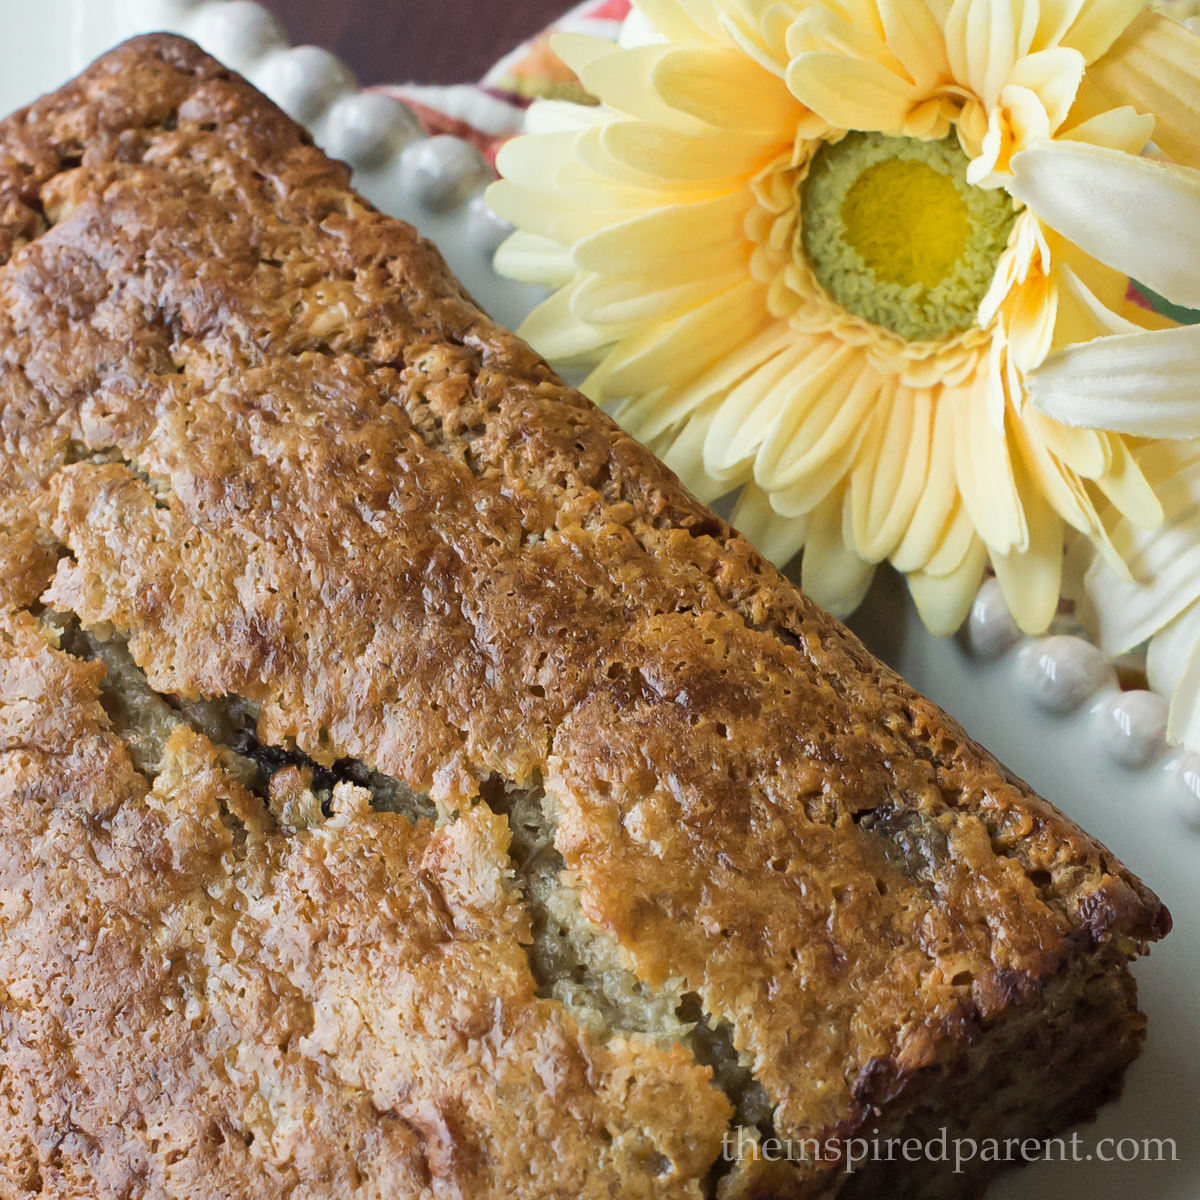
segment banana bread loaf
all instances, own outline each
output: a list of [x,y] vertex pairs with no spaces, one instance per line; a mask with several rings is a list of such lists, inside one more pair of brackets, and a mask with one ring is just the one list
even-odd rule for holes
[[514,336],[491,325],[411,227],[377,213],[280,110],[188,42],[159,34],[128,43],[0,128],[0,1196],[61,1197],[849,1197],[973,1195],[1002,1162],[845,1151],[846,1139],[1037,1138],[1087,1116],[1115,1091],[1144,1034],[1128,963],[1170,927],[1163,905],[1110,854],[1011,775],[805,597]]

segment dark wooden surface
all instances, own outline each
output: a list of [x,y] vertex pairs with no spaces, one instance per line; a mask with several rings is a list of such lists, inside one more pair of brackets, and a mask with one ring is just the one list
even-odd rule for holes
[[317,44],[334,51],[355,70],[361,84],[412,81],[431,83],[469,82],[478,79],[494,61],[570,7],[574,0],[262,0],[283,21],[294,44]]

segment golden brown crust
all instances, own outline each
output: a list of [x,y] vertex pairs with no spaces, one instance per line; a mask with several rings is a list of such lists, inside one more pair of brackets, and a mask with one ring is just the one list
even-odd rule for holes
[[[649,985],[677,976],[728,1020],[775,1106],[776,1128],[797,1137],[842,1134],[900,1093],[923,1069],[951,1059],[1098,947],[1115,947],[1115,962],[1169,928],[1158,900],[1100,847],[874,659],[523,344],[486,320],[448,275],[444,263],[405,224],[383,217],[349,191],[347,175],[260,95],[184,41],[151,36],[117,49],[56,95],[0,125],[0,424],[5,451],[1,1134],[11,1195],[37,1177],[53,1196],[119,1193],[122,1179],[152,1179],[168,1195],[694,1195],[719,1146],[730,1108],[683,1049],[600,1041],[538,998],[520,945],[529,929],[508,875],[505,824],[479,799],[480,781],[543,779],[586,915],[615,936]],[[225,775],[207,739],[179,731],[152,789],[131,765],[98,705],[99,668],[47,647],[25,609],[52,606],[129,636],[130,648],[155,690],[187,697],[239,695],[261,706],[258,739],[296,745],[319,763],[354,755],[459,815],[438,828],[371,811],[354,788],[339,792],[339,812],[324,828],[289,838]],[[888,1100],[871,1097],[883,1063]]]

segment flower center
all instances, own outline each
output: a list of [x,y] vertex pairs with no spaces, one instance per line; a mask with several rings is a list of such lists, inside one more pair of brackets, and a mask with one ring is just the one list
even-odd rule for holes
[[819,282],[843,308],[910,341],[939,340],[972,328],[1017,214],[1005,192],[974,187],[965,182],[968,160],[954,137],[932,142],[867,133],[854,133],[818,149],[801,189],[801,218],[797,254],[805,254]]

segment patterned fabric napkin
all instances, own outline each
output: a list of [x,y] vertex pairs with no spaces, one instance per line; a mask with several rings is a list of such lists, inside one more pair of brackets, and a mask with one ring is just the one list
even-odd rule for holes
[[630,0],[585,0],[541,33],[500,59],[477,85],[391,85],[375,89],[398,98],[414,109],[430,134],[451,134],[474,143],[492,162],[500,145],[520,131],[525,108],[536,98],[556,98],[588,103],[589,98],[574,74],[550,48],[549,37],[558,32],[585,33],[616,42],[622,23],[631,10]]

